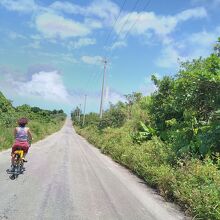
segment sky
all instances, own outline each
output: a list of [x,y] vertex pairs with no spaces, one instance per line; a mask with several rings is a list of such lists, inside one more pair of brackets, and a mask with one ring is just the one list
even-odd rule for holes
[[32,106],[38,106],[45,109],[63,109],[68,113],[77,106],[83,106],[85,93],[88,97],[86,112],[99,111],[100,98],[103,72],[103,59],[107,59],[105,94],[105,109],[109,102],[114,103],[124,100],[124,95],[134,92],[142,92],[145,96],[150,94],[156,89],[151,80],[152,73],[161,78],[165,75],[175,75],[178,71],[178,67],[180,62],[200,57],[207,57],[212,51],[213,46],[220,34],[220,0],[83,0],[79,1],[73,0],[69,1],[35,0],[0,0],[0,90],[16,105],[28,104]]

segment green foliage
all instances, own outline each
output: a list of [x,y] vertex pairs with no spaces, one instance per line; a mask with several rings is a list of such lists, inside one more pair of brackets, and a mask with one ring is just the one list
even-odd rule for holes
[[109,127],[116,128],[123,126],[124,122],[125,124],[126,114],[124,110],[125,105],[121,102],[120,102],[115,105],[112,105],[111,103],[109,110],[108,110],[104,112],[102,120],[101,121],[100,119],[99,128],[102,129]]
[[18,118],[22,117],[26,117],[30,120],[29,126],[33,134],[34,140],[35,141],[39,140],[52,133],[56,131],[61,127],[65,120],[66,116],[63,112],[63,110],[56,110],[50,111],[41,109],[37,107],[31,107],[27,105],[18,106],[16,108],[12,106],[11,101],[7,100],[0,91],[0,150],[10,148],[13,142],[13,130],[17,123]]
[[186,62],[181,65],[181,69],[176,77],[164,77],[161,81],[153,77],[155,84],[158,88],[156,92],[152,96],[151,102],[149,108],[155,127],[159,132],[160,137],[165,141],[172,144],[175,150],[178,154],[183,156],[187,153],[191,155],[204,157],[207,153],[210,157],[213,153],[219,152],[220,148],[218,139],[219,135],[219,121],[211,122],[214,113],[220,109],[220,97],[219,93],[220,89],[220,59],[216,54],[212,54],[209,58],[194,60],[191,62]]
[[139,143],[139,144],[145,141],[151,140],[153,136],[157,135],[156,134],[156,131],[151,127],[150,126],[146,126],[143,122],[139,122],[138,132],[137,132],[132,135],[133,137],[134,142]]

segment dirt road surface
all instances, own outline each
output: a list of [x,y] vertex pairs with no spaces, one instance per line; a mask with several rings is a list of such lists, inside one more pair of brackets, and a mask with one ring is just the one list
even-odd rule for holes
[[136,177],[126,169],[114,162],[106,156],[100,153],[98,149],[89,144],[83,138],[76,134],[71,124],[70,118],[66,122],[60,131],[33,145],[27,158],[26,171],[15,180],[10,180],[8,175],[5,170],[10,167],[10,151],[5,151],[0,153],[0,220],[87,220],[174,220],[185,219],[184,215],[173,205],[166,202],[152,190],[143,183],[143,181]]

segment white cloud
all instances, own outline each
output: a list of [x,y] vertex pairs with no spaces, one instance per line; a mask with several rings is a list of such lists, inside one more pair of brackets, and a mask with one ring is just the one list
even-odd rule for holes
[[72,55],[73,54],[64,53],[66,54],[60,54],[60,57],[63,62],[73,63],[74,64],[78,62]]
[[207,13],[204,7],[196,7],[198,8],[188,9],[184,11],[183,11],[175,16],[178,22],[183,21],[190,20],[188,19],[195,18],[203,18],[207,16]]
[[66,13],[75,14],[84,14],[85,12],[84,8],[78,5],[65,1],[57,1],[53,2],[50,6],[50,8],[51,8],[58,11],[62,11]]
[[99,29],[103,27],[103,25],[101,21],[96,19],[86,18],[85,18],[84,22],[87,27],[90,27],[90,29]]
[[40,41],[35,41],[31,42],[31,43],[27,45],[27,47],[37,49],[41,48],[40,43]]
[[64,2],[58,1],[55,2],[51,4],[50,8],[51,8],[54,10],[60,11],[71,14],[79,14],[88,17],[94,16],[100,18],[104,19],[110,24],[117,16],[119,12],[119,8],[118,5],[113,2],[109,0],[94,0],[90,5],[86,6],[82,6],[65,1]]
[[100,65],[100,64],[103,59],[101,56],[82,56],[81,59],[84,63],[94,65]]
[[107,0],[96,0],[92,2],[91,5],[86,8],[87,13],[93,15],[94,15],[107,20],[110,22],[114,21],[117,16],[119,12],[119,8],[118,5],[111,1]]
[[172,68],[172,67],[176,68],[178,64],[178,60],[185,60],[183,56],[182,58],[179,52],[174,46],[175,45],[167,45],[165,46],[164,46],[161,52],[161,53],[160,57],[156,60],[155,64],[160,67],[168,68]]
[[[117,24],[115,28],[116,33],[121,35],[123,37],[124,34],[128,31],[135,35],[145,35],[152,32],[157,35],[160,36],[165,36],[169,34],[174,31],[177,25],[182,22],[194,18],[203,18],[207,16],[206,10],[202,7],[196,7],[198,8],[189,9],[181,12],[173,16],[165,16],[157,15],[153,12],[139,12],[141,13],[133,12],[129,13],[123,16]],[[132,25],[135,24],[135,26],[131,29]]]
[[41,32],[45,37],[54,38],[59,37],[63,38],[70,37],[79,37],[88,35],[90,33],[90,29],[87,27],[82,23],[77,22],[70,19],[67,19],[59,15],[52,13],[42,13],[36,17],[36,26],[37,30]]
[[156,65],[161,67],[168,68],[175,67],[175,69],[178,65],[178,60],[183,61],[190,60],[201,57],[206,57],[210,54],[217,39],[220,35],[220,26],[209,32],[205,31],[205,30],[200,32],[194,33],[190,35],[185,39],[178,41],[178,42],[171,39],[170,40],[169,42],[163,44],[162,47],[161,54],[156,61]]
[[80,38],[78,41],[74,42],[70,42],[68,46],[69,46],[69,49],[73,48],[77,49],[83,47],[91,45],[95,45],[96,43],[96,39],[92,38]]
[[192,34],[189,38],[188,41],[189,41],[193,44],[200,44],[202,46],[209,46],[210,48],[210,44],[211,45],[216,41],[220,34],[220,26],[216,28],[213,32],[209,32],[205,31],[206,30],[196,33]]
[[58,63],[72,63],[74,64],[78,62],[76,58],[75,59],[71,53],[50,53],[38,51],[31,55],[33,55],[37,57],[44,57],[48,59],[49,58],[51,59],[51,63],[57,64]]
[[9,38],[13,40],[18,39],[27,39],[24,35],[17,33],[13,31],[10,31],[9,34]]
[[123,95],[120,93],[111,89],[108,86],[106,89],[105,106],[107,107],[109,103],[115,104],[120,101],[123,102],[125,102],[126,99],[125,99],[124,95]]
[[[151,76],[147,76],[144,80],[143,84],[140,87],[140,91],[143,95],[147,96],[151,94],[156,91],[157,87],[155,86],[153,81],[151,80]],[[160,75],[156,74],[157,79],[158,78],[161,78]]]
[[200,5],[204,5],[205,4],[210,7],[215,7],[219,6],[220,2],[220,0],[191,0],[192,4]]
[[0,3],[1,5],[7,9],[12,11],[25,12],[31,12],[38,9],[38,5],[36,4],[34,0],[1,0]]
[[34,34],[36,35],[31,35],[30,38],[34,40],[42,40],[42,36],[38,35]]
[[119,48],[126,47],[127,45],[128,44],[124,41],[116,41],[118,42],[114,42],[111,47],[110,47],[106,49],[113,50]]
[[10,75],[8,75],[7,79],[10,80],[12,88],[11,88],[16,94],[22,96],[20,97],[25,97],[40,98],[44,100],[46,100],[59,103],[69,103],[70,97],[70,96],[62,80],[62,78],[60,74],[56,71],[48,72],[41,71],[32,75],[31,79],[27,81],[20,81],[14,78]]

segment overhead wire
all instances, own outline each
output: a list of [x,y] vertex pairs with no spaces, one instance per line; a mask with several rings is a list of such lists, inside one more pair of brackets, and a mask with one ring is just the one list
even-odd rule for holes
[[[131,14],[129,14],[126,19],[125,22],[123,22],[121,27],[120,28],[118,35],[118,37],[116,37],[116,41],[114,39],[112,40],[116,42],[117,42],[118,38],[119,40],[120,34],[120,32],[121,34],[126,24],[128,23],[131,16]],[[136,0],[136,1],[133,7],[132,6],[132,11],[134,11],[137,7],[139,3],[141,0]],[[113,29],[114,31],[114,26]]]
[[118,21],[124,8],[125,4],[127,0],[124,0],[120,8],[119,14],[118,15],[116,19],[115,20],[115,21],[112,26],[111,30],[107,36],[104,42],[104,46],[107,44],[109,39],[112,34],[112,33],[114,30],[114,28]]
[[[104,44],[104,46],[108,44],[109,40],[110,39],[112,34],[115,29],[117,22],[118,22],[124,8],[127,0],[124,0],[120,8],[120,9],[119,13],[112,26],[112,27],[111,31],[110,31],[105,39]],[[98,82],[96,81],[100,78],[101,78],[101,73],[100,75],[97,71],[95,74],[90,74],[90,75],[86,83],[86,88],[90,89],[89,88],[92,81]],[[122,31],[123,33],[124,28],[127,24],[128,23],[131,16],[131,12],[127,17],[124,23],[122,23],[122,26],[121,26],[116,39],[117,40],[113,40],[113,42],[117,42],[121,36]],[[141,15],[139,15],[135,21],[125,33],[124,38],[124,40],[127,39],[128,35],[133,28],[136,24],[140,18]],[[132,6],[132,11],[135,11],[141,0],[136,0],[136,1],[133,7]],[[146,4],[142,10],[144,11],[148,6],[149,5],[151,0],[149,0]],[[111,59],[115,51],[111,51],[111,53],[108,59]],[[93,86],[91,87],[94,87],[94,83]],[[78,97],[77,97],[77,98],[81,99]],[[107,58],[107,53],[106,56]],[[87,92],[89,92],[88,90]]]
[[[120,34],[124,29],[124,28],[127,24],[128,23],[131,16],[131,14],[129,14],[126,19],[125,22],[123,22],[120,28],[118,35],[118,37],[117,37],[115,42],[117,42],[118,38],[119,40]],[[136,9],[141,1],[142,0],[136,0],[136,1],[134,5],[131,10],[133,11],[136,10]],[[115,30],[116,27],[114,26],[118,23],[116,22],[115,22],[112,28],[112,31]],[[108,59],[109,63],[110,61],[112,56],[109,56]],[[120,16],[118,16],[117,20],[118,22],[118,20]],[[105,56],[106,58],[107,56],[107,51]],[[121,15],[122,11],[121,9],[120,15]],[[111,50],[111,54],[113,53]],[[113,41],[111,42],[114,42],[114,38]],[[123,5],[124,7],[124,4]],[[106,47],[107,49],[107,46]]]
[[[117,23],[126,4],[126,1],[128,0],[124,0],[120,8],[120,10],[117,17],[115,17],[115,21],[114,22],[111,30],[105,39],[104,43],[104,47],[107,44],[111,36],[115,26]],[[86,88],[90,89],[89,88],[92,81],[96,82],[99,78],[99,74],[97,71],[95,75],[91,75],[91,73],[86,84]],[[90,91],[86,91],[88,92]],[[101,77],[101,74],[100,75]]]
[[[112,29],[107,37],[105,41],[106,48],[107,50],[107,44],[109,40],[109,39],[111,36],[113,31],[115,30],[117,22],[118,22],[121,15],[126,2],[126,0],[124,0],[124,2],[122,4],[119,14],[112,27]],[[124,23],[122,23],[122,26],[120,28],[119,35],[121,31],[122,31],[129,20],[131,15],[129,13],[129,15]],[[133,7],[132,6],[132,11],[136,9],[138,5],[141,0],[136,0],[136,1]],[[104,58],[106,61],[107,53],[106,51]],[[108,59],[108,63],[110,60],[111,59]],[[105,92],[106,94],[106,91]]]
[[[105,46],[107,44],[110,37],[114,29],[114,25],[115,26],[117,22],[120,17],[125,5],[127,0],[124,0],[120,8],[120,10],[117,17],[116,16],[115,21],[113,25],[111,30],[105,39],[104,44]],[[91,82],[93,77],[90,77],[87,83],[87,87],[86,85],[87,89],[90,83],[90,80]],[[96,78],[96,75],[95,76]]]
[[[125,40],[127,39],[128,35],[130,32],[132,30],[139,20],[141,16],[141,14],[139,14],[133,24],[128,28],[127,32],[125,32],[124,39]],[[125,26],[128,23],[131,16],[131,14],[129,14],[126,20],[123,24],[121,28],[115,41],[113,42],[117,42],[119,40],[120,36],[120,35],[122,32]],[[141,11],[145,11],[149,5],[151,1],[152,0],[148,0],[147,3],[146,3]],[[136,10],[137,7],[139,2],[141,1],[139,0],[137,0],[133,8],[132,7],[132,11]],[[112,50],[110,56],[108,56],[108,60],[110,61],[113,56],[114,52],[115,54],[115,49],[113,52]]]
[[[124,40],[126,40],[130,31],[132,30],[139,20],[141,16],[141,14],[139,14],[139,15],[135,21],[130,27],[125,35]],[[148,0],[142,11],[145,11],[150,4],[151,0]]]
[[[125,41],[127,38],[131,30],[132,30],[139,20],[141,16],[141,14],[139,14],[135,20],[133,24],[131,24],[130,28],[127,28],[129,29],[125,32],[123,40]],[[148,0],[147,3],[146,3],[141,11],[145,11],[150,4],[151,0]],[[115,41],[116,42],[119,40],[120,36],[120,32],[122,32],[123,29],[121,29],[121,31],[119,32],[117,37]],[[116,52],[114,51],[113,53],[112,50],[108,59],[111,59],[112,58],[114,53]],[[128,22],[129,18],[131,15],[130,13],[130,15],[127,19],[127,20],[126,24]]]

